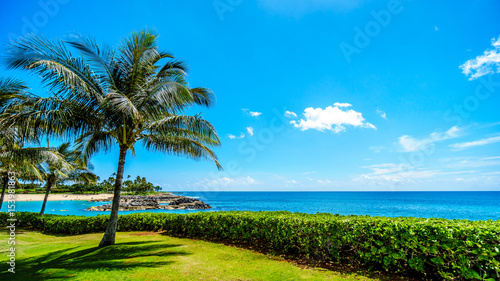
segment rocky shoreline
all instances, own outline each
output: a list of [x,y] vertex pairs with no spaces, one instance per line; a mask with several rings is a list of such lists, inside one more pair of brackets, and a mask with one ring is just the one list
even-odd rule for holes
[[[193,198],[184,196],[169,194],[163,194],[159,195],[121,195],[119,211],[140,210],[155,210],[159,209],[170,210],[180,210],[184,209],[187,210],[210,209],[211,206],[200,200]],[[106,205],[95,206],[85,209],[89,211],[111,211],[112,204],[104,204]],[[93,202],[112,201],[112,197],[102,199],[95,199],[89,201]]]

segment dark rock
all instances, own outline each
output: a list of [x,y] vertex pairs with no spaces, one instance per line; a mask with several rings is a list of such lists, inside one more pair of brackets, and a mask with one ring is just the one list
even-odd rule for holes
[[[120,198],[120,204],[119,209],[120,211],[131,210],[139,210],[162,209],[168,210],[179,209],[188,209],[192,210],[199,209],[210,209],[211,206],[197,199],[178,195],[167,194],[165,195],[125,195]],[[110,211],[112,207],[112,204],[107,204],[89,208],[86,210],[93,211]],[[106,200],[99,199],[97,200],[91,200],[92,202],[103,201],[112,201],[111,197]],[[159,205],[167,203],[170,205]]]

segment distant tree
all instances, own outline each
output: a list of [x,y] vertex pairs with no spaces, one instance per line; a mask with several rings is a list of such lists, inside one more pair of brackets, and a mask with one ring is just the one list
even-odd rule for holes
[[[127,180],[123,182],[124,190],[131,193],[140,194],[148,193],[153,192],[155,191],[155,187],[152,183],[148,182],[146,178],[144,177],[137,176],[133,181],[129,180]],[[130,178],[130,176],[127,177]]]

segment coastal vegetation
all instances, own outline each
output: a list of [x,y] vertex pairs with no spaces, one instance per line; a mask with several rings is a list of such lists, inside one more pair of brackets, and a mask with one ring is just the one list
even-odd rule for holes
[[[284,212],[209,212],[186,214],[156,213],[142,213],[120,216],[117,225],[118,231],[160,231],[172,236],[195,238],[211,241],[248,246],[277,255],[283,255],[290,258],[311,260],[316,263],[334,263],[338,262],[372,270],[378,270],[428,279],[470,279],[494,281],[500,279],[500,221],[477,221],[437,219],[372,217],[366,216],[342,216],[330,214],[310,214],[292,213]],[[19,227],[57,235],[80,235],[89,233],[102,232],[106,227],[109,216],[83,217],[49,215],[41,216],[31,213],[18,213]],[[0,221],[5,223],[7,214],[0,213]]]
[[[51,190],[52,193],[61,193],[84,194],[112,193],[116,174],[112,174],[109,178],[101,181],[100,182],[98,176],[95,181],[89,182],[75,182],[67,178]],[[161,187],[153,184],[144,177],[137,176],[134,180],[131,180],[131,176],[129,174],[123,184],[122,194],[137,195],[157,194],[161,191]],[[45,192],[45,188],[40,183],[30,182],[32,183],[21,182],[18,187],[19,193],[39,194]]]
[[159,49],[157,43],[158,35],[149,29],[133,33],[116,48],[110,48],[98,45],[94,39],[79,35],[75,35],[65,41],[57,39],[51,40],[41,36],[32,35],[22,38],[11,44],[9,51],[6,56],[7,66],[12,69],[27,70],[40,76],[47,87],[54,95],[48,98],[36,97],[26,99],[2,116],[2,123],[12,126],[25,126],[29,133],[38,136],[75,139],[75,143],[80,147],[84,160],[97,153],[110,150],[114,146],[119,146],[119,154],[111,213],[104,236],[99,245],[104,246],[114,245],[120,198],[123,185],[124,166],[127,153],[135,154],[136,144],[142,144],[146,149],[176,155],[186,156],[195,159],[207,159],[213,161],[220,170],[222,168],[211,148],[221,144],[214,127],[199,115],[185,115],[185,111],[193,105],[209,107],[214,104],[214,96],[210,90],[205,88],[193,88],[187,83],[187,67],[172,55]]

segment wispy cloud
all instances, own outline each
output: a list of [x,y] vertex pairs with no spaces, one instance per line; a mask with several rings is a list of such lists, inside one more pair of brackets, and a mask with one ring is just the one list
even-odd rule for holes
[[422,139],[417,139],[407,135],[404,135],[398,138],[399,143],[402,148],[404,152],[411,152],[425,149],[428,145],[440,141],[456,138],[460,136],[462,129],[458,127],[454,126],[443,133],[436,132],[432,133],[427,137]]
[[334,107],[329,106],[324,109],[320,108],[306,108],[303,114],[305,118],[298,121],[291,121],[290,123],[303,131],[311,129],[322,131],[333,131],[335,134],[346,130],[346,126],[369,128],[376,129],[375,126],[365,121],[360,112],[357,112],[351,109],[347,110],[348,109],[342,110],[339,105],[346,108],[347,104],[335,103]]
[[193,184],[195,186],[205,187],[209,187],[224,186],[222,187],[233,186],[237,187],[240,186],[245,186],[257,184],[259,183],[257,180],[249,176],[245,177],[239,177],[233,178],[227,177],[223,177],[215,179],[209,179],[207,178],[199,181]]
[[316,180],[317,183],[324,184],[328,184],[333,183],[329,180],[327,179],[321,180],[323,179]]
[[388,185],[411,184],[421,184],[427,181],[434,181],[439,178],[443,178],[445,176],[451,176],[452,178],[456,175],[470,174],[474,171],[444,171],[440,169],[420,168],[415,168],[405,164],[385,163],[383,164],[365,166],[361,168],[373,170],[371,173],[363,174],[354,177],[353,181],[371,185]]
[[241,139],[245,137],[246,136],[242,133],[238,136],[236,136],[232,134],[229,134],[227,135],[229,139]]
[[372,175],[373,174],[376,175],[392,173],[396,172],[401,170],[401,169],[400,165],[398,165],[391,163],[385,163],[383,164],[379,164],[367,166],[363,166],[362,168],[369,169],[373,171]]
[[489,74],[500,73],[500,35],[498,39],[492,38],[492,45],[493,49],[489,49],[484,51],[483,55],[478,56],[474,59],[469,60],[462,65],[460,67],[465,75],[469,76],[469,80],[473,80],[485,75]]
[[251,111],[250,110],[246,108],[242,108],[242,111],[248,113],[250,116],[257,117],[263,114],[261,113],[263,112]]
[[387,148],[383,146],[370,146],[369,149],[376,153],[378,153],[383,150],[386,150]]
[[284,115],[286,116],[284,117],[292,118],[296,118],[297,116],[298,115],[294,112],[290,111],[286,111]]
[[246,128],[249,135],[252,136],[254,135],[254,131],[253,127],[248,127]]
[[384,119],[387,120],[387,118],[386,113],[378,109],[376,111],[379,116]]
[[479,140],[469,142],[465,142],[453,144],[450,145],[450,147],[460,150],[461,150],[477,146],[482,146],[486,145],[500,142],[500,136],[496,136],[498,137],[492,137],[486,138]]
[[351,107],[352,105],[348,103],[340,103],[336,102],[335,104],[334,102],[334,106],[339,107]]
[[434,28],[435,31],[439,31],[439,29],[436,25]]
[[463,157],[445,158],[440,160],[440,166],[447,168],[456,168],[460,169],[467,168],[475,168],[495,166],[500,166],[500,156],[495,156],[493,157]]
[[479,124],[479,128],[490,128],[495,127],[500,125],[500,122],[490,122],[492,123],[488,123],[480,125]]

